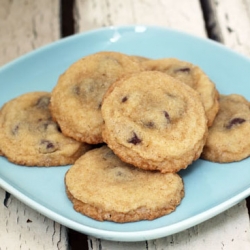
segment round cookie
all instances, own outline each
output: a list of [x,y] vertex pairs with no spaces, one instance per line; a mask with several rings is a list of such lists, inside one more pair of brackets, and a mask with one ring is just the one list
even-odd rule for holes
[[200,94],[205,110],[208,121],[208,126],[211,126],[219,108],[218,99],[219,95],[217,90],[213,82],[209,78],[201,69],[201,68],[190,63],[173,58],[164,58],[162,59],[142,61],[142,65],[148,70],[155,70],[163,72],[185,83],[194,89]]
[[29,166],[54,166],[71,164],[91,147],[86,144],[78,142],[71,138],[66,137],[61,133],[57,124],[53,121],[48,107],[50,100],[50,93],[46,92],[31,92],[22,95],[11,100],[4,105],[1,110],[0,121],[0,142],[0,147],[4,155],[10,161],[17,164]]
[[102,113],[104,121],[103,130],[103,136],[104,140],[113,151],[124,161],[144,169],[153,170],[159,170],[162,172],[176,172],[187,167],[191,163],[199,157],[206,139],[207,131],[207,121],[204,109],[198,93],[185,84],[163,73],[155,71],[147,71],[122,79],[112,85],[104,96],[102,107]]
[[250,132],[250,102],[240,95],[234,94],[229,95],[221,95],[219,100],[220,106],[219,112],[214,121],[213,125],[209,128],[208,137],[202,153],[201,157],[210,161],[223,163],[230,162],[239,161],[249,156],[250,154],[250,142],[248,139]]
[[148,171],[142,170],[126,163],[122,162],[107,146],[89,151],[85,155],[78,159],[65,175],[65,184],[68,197],[73,202],[75,210],[94,219],[101,221],[105,220],[117,222],[128,222],[142,220],[151,220],[170,213],[175,210],[181,201],[184,195],[184,188],[182,179],[178,174],[172,173],[161,174],[160,172]]
[[58,123],[63,133],[79,141],[95,144],[102,143],[101,126],[103,122],[101,114],[101,104],[103,95],[112,83],[125,75],[141,71],[141,67],[140,64],[129,56],[116,52],[100,52],[85,57],[76,62],[67,69],[65,73],[61,75],[56,86],[52,91],[51,106],[50,106],[53,117]]

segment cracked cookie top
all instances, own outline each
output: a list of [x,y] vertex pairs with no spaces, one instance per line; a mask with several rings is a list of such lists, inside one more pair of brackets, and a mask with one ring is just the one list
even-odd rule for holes
[[78,142],[63,135],[57,123],[53,121],[49,110],[49,106],[51,95],[47,92],[30,92],[17,97],[9,101],[2,107],[0,115],[0,147],[3,153],[10,161],[20,165],[35,166],[52,166],[72,164],[80,156],[90,148],[88,144]]
[[103,136],[104,140],[113,151],[124,161],[144,169],[159,170],[162,172],[176,172],[190,164],[194,160],[198,158],[204,145],[207,133],[207,120],[204,109],[198,93],[188,86],[180,81],[161,72],[151,71],[146,71],[122,79],[113,84],[105,94],[102,105],[102,115],[104,120],[103,131]]
[[101,127],[103,120],[101,114],[101,109],[102,97],[110,85],[117,80],[125,75],[141,71],[142,68],[140,64],[131,57],[121,53],[115,52],[98,52],[98,53],[87,56],[77,61],[68,68],[65,73],[61,75],[56,86],[52,91],[51,106],[50,106],[53,117],[59,124],[64,134],[73,138],[79,141],[95,144],[102,143]]

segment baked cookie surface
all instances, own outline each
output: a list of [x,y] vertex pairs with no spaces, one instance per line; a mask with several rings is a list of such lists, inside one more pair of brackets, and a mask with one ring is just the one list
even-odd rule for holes
[[78,159],[65,175],[65,184],[68,197],[73,202],[75,210],[94,219],[102,221],[105,220],[119,222],[128,222],[142,220],[152,220],[156,218],[167,214],[175,210],[181,201],[184,195],[184,188],[182,179],[178,174],[172,173],[162,174],[157,172],[141,170],[123,162],[106,146],[103,147],[89,151],[85,155]]
[[134,60],[140,63],[146,61],[147,60],[151,60],[149,58],[142,56],[134,55],[129,56]]
[[31,92],[22,95],[11,100],[2,106],[0,117],[0,148],[4,155],[8,160],[17,164],[31,166],[54,166],[71,164],[85,152],[90,148],[90,146],[76,141],[71,138],[66,137],[61,133],[57,124],[53,121],[48,107],[50,100],[50,93],[46,92]]
[[84,57],[71,65],[65,73],[61,75],[56,86],[52,91],[51,106],[50,106],[53,117],[59,124],[63,133],[77,140],[93,144],[102,143],[101,127],[103,120],[101,114],[101,104],[103,95],[112,83],[125,75],[141,71],[141,67],[140,64],[128,56],[117,52],[101,52]]
[[142,62],[142,63],[145,68],[149,70],[156,70],[167,74],[183,82],[188,85],[194,89],[200,94],[202,102],[204,106],[206,114],[208,121],[208,126],[211,126],[219,108],[218,100],[219,96],[218,92],[213,82],[209,78],[201,69],[200,67],[196,66],[191,63],[174,58],[165,58],[161,59],[153,60],[149,60]]
[[234,94],[229,95],[220,95],[220,108],[218,114],[215,119],[213,125],[209,129],[208,137],[202,153],[202,158],[210,161],[217,162],[230,162],[239,161],[249,156],[250,154],[250,143],[249,139],[250,129],[250,102],[240,95]]
[[144,169],[153,170],[159,170],[162,172],[176,172],[187,167],[191,163],[199,157],[207,135],[207,121],[204,109],[198,93],[185,84],[163,73],[155,71],[146,71],[126,78],[121,79],[112,85],[104,96],[102,107],[102,115],[104,120],[103,131],[103,136],[104,140],[108,145],[123,161]]

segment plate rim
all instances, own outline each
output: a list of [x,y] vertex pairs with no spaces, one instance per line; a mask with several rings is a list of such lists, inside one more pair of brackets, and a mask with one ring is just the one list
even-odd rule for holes
[[[129,242],[149,240],[164,237],[179,232],[196,225],[209,219],[235,205],[245,198],[250,195],[250,187],[229,199],[203,212],[189,218],[173,224],[155,229],[151,229],[143,231],[121,232],[101,229],[90,227],[72,220],[60,215],[30,198],[14,187],[7,182],[0,176],[0,187],[10,193],[23,203],[51,219],[67,227],[92,236],[114,241],[125,241]],[[23,55],[0,67],[0,74],[6,69],[29,58],[39,53],[43,53],[44,50],[51,49],[61,44],[69,42],[75,39],[97,33],[108,31],[117,31],[121,30],[123,32],[126,30],[135,32],[135,27],[144,27],[147,33],[147,29],[165,32],[171,32],[193,38],[207,43],[211,43],[212,45],[228,51],[244,59],[247,59],[250,64],[249,58],[233,50],[218,42],[206,38],[193,35],[186,32],[164,27],[149,25],[123,25],[119,26],[110,26],[96,29],[72,35],[68,37],[62,38],[51,43],[40,47]]]
[[[126,25],[108,26],[90,30],[85,31],[67,36],[41,46],[31,51],[27,52],[8,62],[0,66],[0,73],[9,67],[19,62],[35,55],[43,52],[48,49],[51,49],[58,46],[76,39],[95,34],[102,32],[114,31],[115,32],[124,32],[127,30],[130,32],[134,31],[133,33],[143,33],[149,30],[155,30],[163,32],[170,32],[174,34],[183,35],[187,37],[207,43],[234,54],[234,55],[250,62],[250,57],[247,56],[229,47],[218,41],[212,39],[208,37],[204,37],[192,34],[185,31],[179,30],[169,27],[165,27],[154,25],[143,25],[137,24],[135,25]],[[137,27],[139,27],[140,32],[135,32]]]
[[246,189],[237,195],[203,212],[189,218],[176,223],[172,224],[168,226],[155,229],[151,229],[142,231],[120,232],[110,230],[106,230],[90,227],[83,224],[79,223],[60,215],[30,198],[8,183],[0,177],[0,187],[34,210],[42,214],[52,220],[64,226],[88,235],[107,240],[114,241],[134,242],[138,241],[151,240],[160,238],[168,236],[176,233],[181,232],[191,227],[199,224],[221,213],[239,203],[244,199],[250,194],[250,188]]

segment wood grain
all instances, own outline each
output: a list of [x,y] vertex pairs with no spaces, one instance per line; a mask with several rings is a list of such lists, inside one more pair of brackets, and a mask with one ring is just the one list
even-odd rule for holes
[[[51,1],[47,0],[42,1],[24,0],[13,1],[1,0],[0,17],[0,65],[5,64],[16,58],[37,48],[59,39],[60,35],[59,0],[55,0]],[[25,250],[32,249],[41,250],[47,249],[51,250],[56,249],[67,249],[68,245],[66,228],[36,212],[22,203],[12,196],[6,198],[6,192],[0,188],[0,249],[21,249]],[[4,83],[0,82],[1,89]]]
[[[154,1],[144,0],[132,1],[133,0],[125,1],[120,0],[113,2],[106,0],[93,1],[75,0],[75,28],[76,32],[81,32],[102,27],[117,25],[144,24],[161,26],[183,31],[197,36],[206,37],[207,33],[200,2],[195,0],[188,1],[180,0],[173,1],[169,0],[163,1],[158,0]],[[207,221],[180,233],[156,240],[132,243],[126,242],[115,242],[97,239],[93,237],[89,237],[89,245],[91,250],[106,249],[114,249],[118,250],[133,249],[142,250],[165,249],[201,249],[205,250],[216,249],[237,249],[241,248],[245,250],[249,247],[250,243],[249,236],[249,226],[248,215],[245,200],[225,212]],[[224,1],[215,1],[219,3]]]
[[209,250],[213,249],[217,250],[221,249],[226,250],[234,250],[238,249],[247,250],[249,249],[250,236],[250,232],[248,228],[248,220],[246,220],[245,209],[245,204],[243,202],[228,210],[222,214],[215,217],[207,221],[189,229],[179,233],[166,237],[154,240],[132,243],[134,242],[116,242],[106,241],[89,237],[91,244],[91,250],[99,250],[100,246],[104,249],[108,249],[123,250],[127,249],[132,250],[154,250],[158,249],[165,250],[192,250],[196,249]]
[[250,33],[250,0],[233,0],[227,1],[219,0],[206,0],[207,10],[209,11],[208,16],[208,26],[212,31],[217,39],[227,46],[236,51],[247,56],[250,56],[250,45],[249,41]]
[[[250,0],[204,0],[210,7],[208,22],[205,23],[199,0],[159,0],[153,1],[147,0],[127,1],[119,0],[115,1],[105,0],[75,0],[70,3],[74,3],[72,22],[63,28],[61,24],[61,3],[68,4],[66,0],[46,0],[42,1],[24,0],[13,1],[9,0],[0,0],[1,4],[0,13],[0,66],[14,59],[39,47],[60,39],[61,35],[66,36],[73,32],[77,33],[112,25],[120,25],[141,24],[162,26],[179,30],[202,37],[206,37],[206,26],[213,26],[219,40],[232,49],[246,55],[250,56],[250,49],[248,39],[250,35]],[[140,250],[173,249],[177,250],[201,249],[205,250],[216,249],[233,250],[237,249],[246,250],[250,249],[250,241],[249,218],[245,200],[223,213],[207,221],[180,233],[159,239],[140,242],[114,242],[102,240],[89,236],[87,241],[86,236],[70,230],[68,243],[67,229],[29,208],[12,196],[8,197],[4,190],[0,188],[0,249],[53,249],[68,249],[70,243],[72,250],[85,250],[87,243],[90,250],[120,250],[131,249]]]
[[206,33],[204,26],[203,18],[200,4],[198,0],[191,0],[187,1],[183,0],[158,0],[154,1],[148,0],[129,0],[125,1],[121,0],[114,1],[106,0],[94,0],[90,1],[82,0],[75,0],[75,29],[77,33],[93,29],[115,25],[130,25],[135,24],[154,25],[172,28],[200,36],[204,37]]

